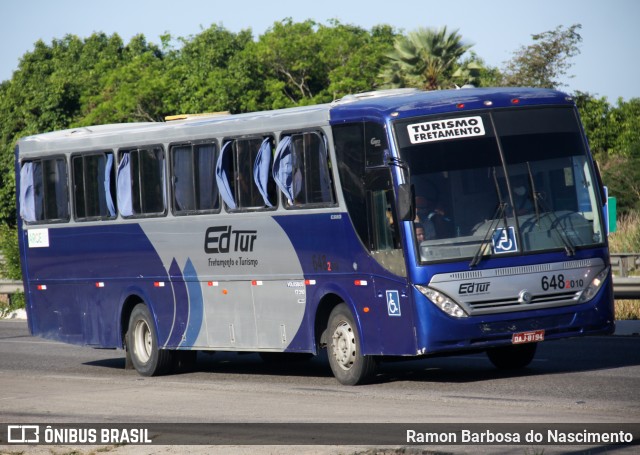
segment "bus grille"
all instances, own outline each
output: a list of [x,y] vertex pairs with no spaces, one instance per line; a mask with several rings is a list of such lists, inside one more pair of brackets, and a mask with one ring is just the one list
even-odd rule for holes
[[487,313],[495,313],[505,311],[513,311],[531,309],[538,309],[542,307],[550,307],[576,304],[581,292],[569,291],[571,292],[549,293],[534,295],[529,303],[524,303],[519,301],[517,296],[509,298],[477,301],[466,303],[472,314]]

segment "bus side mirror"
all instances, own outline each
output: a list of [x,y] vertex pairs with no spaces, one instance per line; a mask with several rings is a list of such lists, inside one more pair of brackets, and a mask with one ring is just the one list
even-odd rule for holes
[[597,182],[598,188],[600,192],[603,207],[607,204],[607,200],[608,192],[606,187],[604,186],[601,175],[598,162],[594,160],[594,166]]
[[608,196],[608,187],[603,187],[605,195],[605,203],[603,211],[605,220],[606,231],[608,235],[617,231],[617,199],[614,197]]
[[398,186],[397,201],[398,218],[402,221],[414,221],[415,217],[414,194],[414,190],[413,186],[407,183],[403,183]]

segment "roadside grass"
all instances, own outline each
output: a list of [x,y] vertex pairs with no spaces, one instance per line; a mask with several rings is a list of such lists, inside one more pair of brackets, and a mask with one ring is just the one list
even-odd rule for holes
[[617,230],[609,235],[609,245],[611,253],[625,253],[640,252],[640,212],[631,212],[621,217],[617,222]]
[[640,320],[640,300],[615,300],[615,316],[616,320]]
[[[640,252],[640,212],[634,211],[628,214],[621,216],[617,223],[617,231],[609,235],[609,245],[611,253],[633,253]],[[616,300],[615,305],[616,320],[636,320],[640,319],[640,300]],[[630,271],[631,275],[640,275],[640,270],[636,269]]]
[[17,310],[25,308],[25,301],[23,293],[15,293],[10,296],[6,295],[0,295],[0,319],[5,317]]

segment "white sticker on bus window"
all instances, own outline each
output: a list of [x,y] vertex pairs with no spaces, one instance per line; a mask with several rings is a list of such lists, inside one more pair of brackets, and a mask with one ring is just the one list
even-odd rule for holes
[[564,167],[564,172],[565,186],[568,187],[574,186],[573,174],[572,169],[571,167],[566,167],[565,169]]
[[49,236],[47,227],[40,229],[32,229],[28,230],[28,244],[29,248],[49,247]]
[[415,144],[438,141],[486,135],[481,116],[468,117],[440,120],[407,125],[408,134],[411,143]]

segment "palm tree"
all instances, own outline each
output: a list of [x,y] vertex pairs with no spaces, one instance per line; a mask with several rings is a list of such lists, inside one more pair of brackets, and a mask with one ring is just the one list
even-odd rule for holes
[[393,51],[387,54],[389,62],[381,74],[386,86],[395,88],[400,87],[413,87],[431,90],[454,87],[451,79],[456,69],[460,58],[472,45],[462,43],[462,38],[456,30],[448,34],[446,26],[440,29],[426,28],[420,28],[410,33],[406,36],[399,36],[396,40]]

